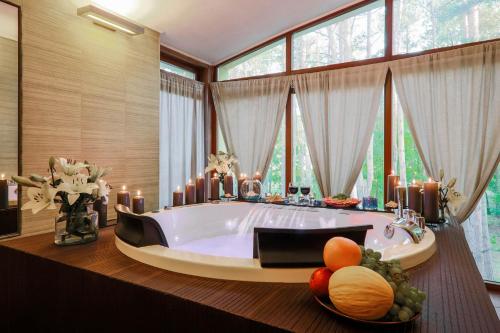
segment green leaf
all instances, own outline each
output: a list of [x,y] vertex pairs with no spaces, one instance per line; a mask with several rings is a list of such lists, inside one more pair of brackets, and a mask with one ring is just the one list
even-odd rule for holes
[[13,176],[12,179],[14,181],[18,184],[22,186],[33,187],[41,188],[40,184],[38,184],[29,179],[30,178],[19,176]]

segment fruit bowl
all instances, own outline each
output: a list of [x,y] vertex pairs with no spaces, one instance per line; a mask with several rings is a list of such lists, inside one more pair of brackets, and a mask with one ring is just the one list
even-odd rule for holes
[[322,307],[331,312],[339,316],[355,322],[366,324],[382,326],[387,326],[404,325],[412,322],[420,317],[421,313],[417,313],[407,321],[392,321],[372,320],[368,320],[358,319],[345,314],[340,311],[333,305],[328,297],[322,297],[314,296],[314,298]]

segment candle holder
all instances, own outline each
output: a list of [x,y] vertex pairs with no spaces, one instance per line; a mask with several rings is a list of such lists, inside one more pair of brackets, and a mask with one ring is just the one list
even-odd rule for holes
[[256,202],[260,200],[263,191],[262,187],[262,183],[258,180],[252,179],[247,179],[242,183],[242,187],[241,192],[243,200]]
[[362,203],[363,209],[367,210],[376,211],[378,208],[378,200],[376,197],[368,196],[362,198]]

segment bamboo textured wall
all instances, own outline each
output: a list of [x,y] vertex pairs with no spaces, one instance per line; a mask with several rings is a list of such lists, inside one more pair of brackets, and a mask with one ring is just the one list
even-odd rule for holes
[[18,48],[17,41],[0,37],[0,173],[4,173],[9,178],[13,175],[17,175],[18,167],[18,84],[17,80],[18,76]]
[[[159,153],[158,130],[159,90],[159,34],[147,28],[144,35],[130,36],[108,30],[93,24],[88,20],[76,15],[76,6],[69,0],[18,0],[22,9],[23,87],[22,161],[24,174],[47,172],[47,161],[51,155],[91,161],[100,165],[112,167],[114,171],[106,178],[114,188],[110,196],[108,217],[113,218],[117,190],[125,183],[131,191],[141,189],[146,201],[146,211],[155,208],[158,203],[158,178]],[[55,211],[47,211],[34,215],[24,210],[22,220],[22,235],[53,230]]]

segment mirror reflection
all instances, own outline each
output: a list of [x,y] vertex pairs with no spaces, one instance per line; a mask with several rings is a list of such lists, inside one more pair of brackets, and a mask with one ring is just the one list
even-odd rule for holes
[[0,237],[18,232],[18,188],[16,184],[10,180],[12,176],[18,174],[18,119],[19,115],[18,104],[18,68],[19,54],[18,7],[0,1]]

